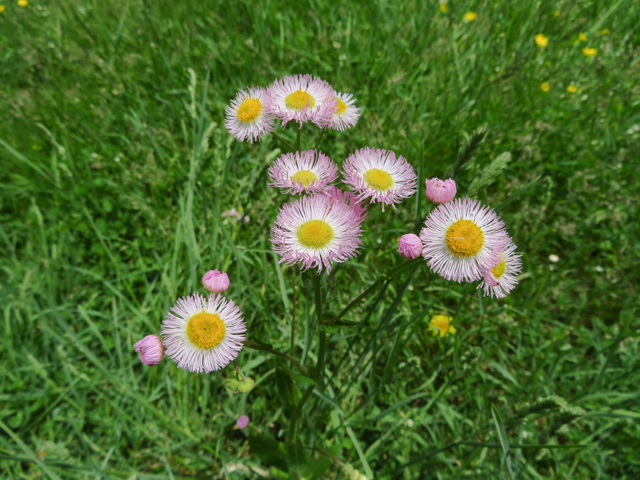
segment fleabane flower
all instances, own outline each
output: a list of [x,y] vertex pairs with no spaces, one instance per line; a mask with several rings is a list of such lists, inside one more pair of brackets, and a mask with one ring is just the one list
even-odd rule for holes
[[402,156],[396,157],[395,152],[366,147],[357,151],[346,159],[343,165],[345,174],[344,181],[352,187],[360,199],[370,198],[371,203],[377,202],[382,204],[382,211],[386,205],[391,205],[395,208],[395,203],[400,203],[403,199],[411,197],[417,190],[417,176],[412,166]]
[[228,300],[218,294],[206,297],[195,293],[193,295],[180,298],[164,320],[162,332],[166,353],[180,368],[198,373],[203,372],[207,373],[222,369],[236,358],[243,346],[246,329],[240,309],[232,300]]
[[414,234],[406,234],[399,238],[398,252],[405,258],[410,259],[414,259],[420,256],[422,249],[422,242],[418,236]]
[[283,128],[290,121],[295,121],[302,125],[310,120],[322,128],[329,120],[336,107],[336,93],[329,83],[319,78],[308,75],[295,75],[293,76],[286,76],[282,79],[276,79],[267,91],[268,101],[266,110],[282,119]]
[[224,292],[228,289],[230,285],[230,281],[228,276],[225,272],[221,272],[217,270],[211,270],[206,273],[203,277],[203,284],[207,290],[213,293],[220,293]]
[[298,194],[304,191],[306,193],[327,191],[330,182],[336,180],[338,173],[338,166],[325,155],[315,150],[306,151],[284,154],[270,166],[268,174],[271,181],[269,185],[281,189],[282,193]]
[[274,251],[282,257],[280,262],[289,265],[301,263],[301,269],[318,268],[319,274],[325,267],[329,272],[334,262],[341,263],[358,254],[357,250],[362,244],[360,237],[362,233],[361,225],[367,213],[354,196],[335,188],[326,193],[321,193],[305,196],[282,207],[271,231],[271,239]]
[[134,345],[134,350],[140,354],[139,356],[142,363],[148,366],[157,365],[162,359],[164,355],[164,349],[161,338],[157,335],[148,335]]
[[430,321],[429,330],[433,333],[433,337],[438,335],[442,338],[449,334],[456,334],[456,329],[451,325],[453,318],[447,315],[437,314],[432,317]]
[[521,253],[516,253],[517,246],[510,240],[508,245],[499,253],[500,260],[494,267],[489,270],[484,272],[483,280],[477,288],[483,288],[485,296],[500,298],[506,297],[518,283],[517,277],[522,269]]
[[263,137],[274,129],[274,115],[268,112],[265,105],[266,101],[266,90],[260,87],[252,87],[247,91],[241,90],[226,108],[225,113],[225,127],[237,140],[242,141],[248,140],[252,143],[257,140],[261,140]]
[[336,96],[337,105],[334,109],[327,123],[328,127],[335,130],[343,131],[355,125],[359,118],[361,109],[355,106],[355,100],[352,94],[348,93],[338,93]]
[[509,240],[503,223],[493,209],[483,205],[478,201],[465,198],[451,201],[440,205],[430,213],[420,234],[424,247],[422,252],[424,258],[435,272],[448,280],[470,282],[481,279],[484,273],[499,263],[500,259],[499,253],[504,249]]
[[432,201],[436,203],[444,203],[452,200],[457,193],[455,181],[453,179],[441,180],[434,177],[434,178],[426,180],[426,196]]

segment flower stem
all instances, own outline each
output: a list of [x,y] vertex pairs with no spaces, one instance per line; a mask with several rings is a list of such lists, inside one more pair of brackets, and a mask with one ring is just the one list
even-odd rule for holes
[[264,351],[283,358],[290,360],[291,363],[299,369],[306,375],[310,377],[314,377],[316,375],[312,372],[311,372],[294,358],[289,355],[273,349],[269,347],[261,345],[245,340],[243,345],[249,348],[260,351]]
[[319,146],[320,142],[321,141],[326,130],[326,128],[323,128],[318,138],[314,147],[314,150],[317,150],[318,146]]
[[302,127],[301,124],[297,130],[296,145],[295,151],[300,151],[301,130]]
[[281,137],[279,135],[272,131],[271,134],[278,140],[288,149],[293,152],[294,150],[293,146],[292,146],[286,141]]

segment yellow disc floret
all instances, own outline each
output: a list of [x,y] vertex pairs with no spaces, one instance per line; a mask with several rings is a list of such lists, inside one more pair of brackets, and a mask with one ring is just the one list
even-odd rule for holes
[[319,249],[325,247],[333,239],[334,235],[332,227],[326,222],[322,220],[309,220],[297,229],[297,238],[304,247]]
[[318,180],[318,178],[313,172],[306,170],[300,170],[291,176],[291,180],[304,186],[310,186],[313,182]]
[[340,98],[336,97],[337,103],[337,114],[341,114],[344,113],[347,108],[347,107],[346,103],[341,100]]
[[213,314],[206,312],[200,312],[191,317],[187,325],[187,334],[191,343],[202,349],[210,349],[216,347],[224,339],[226,332],[226,328],[222,320],[217,314]]
[[393,186],[394,182],[391,176],[386,172],[377,168],[373,168],[365,172],[365,178],[366,180],[372,188],[382,191],[386,191]]
[[453,318],[447,315],[438,314],[433,316],[430,322],[429,330],[433,332],[434,337],[439,334],[441,338],[449,334],[456,334],[456,329],[451,324]]
[[484,234],[478,225],[471,220],[461,219],[452,224],[447,230],[446,235],[446,240],[448,248],[458,257],[466,257],[476,255],[481,249],[484,244]]
[[261,113],[262,107],[260,100],[255,98],[247,98],[238,108],[236,114],[238,120],[242,122],[247,123],[254,121]]
[[492,273],[496,279],[500,278],[505,272],[506,268],[506,263],[504,259],[502,259],[500,263],[499,263],[494,267],[491,269]]
[[285,102],[288,108],[298,110],[300,110],[306,107],[311,108],[315,106],[315,101],[313,97],[309,94],[301,90],[297,90],[286,97]]

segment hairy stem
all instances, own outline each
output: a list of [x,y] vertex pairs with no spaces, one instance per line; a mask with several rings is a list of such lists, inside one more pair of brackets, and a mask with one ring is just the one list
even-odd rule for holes
[[292,146],[286,141],[281,137],[279,135],[272,131],[271,134],[279,141],[289,150],[293,152],[294,150],[293,146]]

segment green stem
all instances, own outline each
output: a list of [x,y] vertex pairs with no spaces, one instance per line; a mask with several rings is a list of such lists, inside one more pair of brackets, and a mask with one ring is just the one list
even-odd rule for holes
[[326,128],[323,128],[321,131],[320,135],[314,147],[314,149],[315,151],[318,147],[321,141],[326,130]]
[[271,134],[278,140],[288,149],[293,152],[294,150],[293,146],[292,146],[286,141],[281,137],[274,132],[272,130]]
[[[291,337],[290,348],[290,354],[292,359],[294,354],[295,334],[296,310],[296,272],[294,269],[293,276],[293,286],[292,313]],[[292,405],[295,409],[295,386],[293,378],[291,378],[291,387]],[[291,362],[291,370],[293,370],[293,362]]]
[[268,347],[264,346],[245,340],[243,345],[249,348],[260,351],[264,351],[283,358],[290,360],[291,363],[303,372],[307,376],[312,377],[316,376],[294,358],[291,356],[281,352]]
[[301,130],[301,124],[297,130],[296,145],[296,151],[300,151]]
[[325,327],[331,325],[339,320],[362,300],[375,290],[378,286],[386,280],[392,278],[397,273],[412,263],[421,259],[419,256],[418,259],[408,260],[395,267],[388,272],[382,275],[366,290],[356,298],[349,303],[342,311],[330,320],[324,322]]

